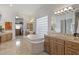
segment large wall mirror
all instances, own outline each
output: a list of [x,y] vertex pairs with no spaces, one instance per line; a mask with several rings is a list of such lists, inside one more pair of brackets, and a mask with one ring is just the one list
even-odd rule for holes
[[79,33],[79,10],[77,10],[75,14],[76,16],[75,17],[76,21],[75,19],[75,26],[76,24],[75,29],[76,29],[75,32],[78,33]]
[[51,26],[51,30],[58,33],[71,34],[73,34],[75,30],[75,25],[74,27],[75,23],[75,13],[74,12],[70,12],[65,14],[60,15],[56,15],[52,17]]

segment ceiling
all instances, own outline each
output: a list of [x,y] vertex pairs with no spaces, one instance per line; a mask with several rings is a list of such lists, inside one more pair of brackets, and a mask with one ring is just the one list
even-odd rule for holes
[[[30,16],[35,16],[39,14],[37,13],[42,14],[40,13],[45,14],[47,11],[47,13],[50,12],[51,13],[58,10],[59,9],[65,8],[66,7],[70,5],[71,4],[1,4],[0,7],[0,12],[2,8],[3,13],[6,9],[9,13],[10,11],[14,14],[13,15],[17,16],[17,15],[21,17],[26,16],[23,18]],[[4,11],[3,12],[3,10],[4,10]]]
[[11,6],[15,12],[19,14],[19,13],[22,14],[29,15],[27,16],[33,15],[40,11],[41,10],[52,10],[52,11],[65,7],[69,5],[67,4],[15,4]]

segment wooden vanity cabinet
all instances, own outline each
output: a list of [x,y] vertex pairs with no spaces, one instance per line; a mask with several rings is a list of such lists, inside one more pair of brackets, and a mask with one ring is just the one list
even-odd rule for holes
[[[78,38],[76,42],[76,39],[70,39],[69,41],[69,37],[65,38],[66,37],[61,38],[63,37],[58,37],[54,36],[56,37],[52,36],[45,36],[45,43],[44,41],[45,46],[45,50],[48,54],[55,55],[79,55],[79,43]],[[68,39],[67,40],[67,38],[68,38]]]
[[[45,35],[45,48],[46,52],[52,55],[64,55],[64,50],[65,52],[64,47],[64,41],[63,40],[52,37],[46,37]],[[48,42],[48,43],[47,44],[47,42]]]
[[[64,41],[60,39],[56,38],[54,38],[53,45],[53,49],[50,51],[53,51],[54,55],[64,55],[64,50],[65,52],[64,47]],[[52,43],[52,42],[51,41],[51,43]]]
[[11,40],[12,40],[12,33],[7,33],[0,36],[0,41],[1,43],[4,42]]

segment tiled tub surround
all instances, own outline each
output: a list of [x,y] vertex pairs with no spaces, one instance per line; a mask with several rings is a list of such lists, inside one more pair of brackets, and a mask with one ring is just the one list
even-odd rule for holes
[[30,34],[28,36],[27,35],[25,39],[27,40],[27,45],[31,53],[32,54],[36,54],[40,53],[44,51],[44,39],[39,37],[39,36],[32,34],[34,35]]
[[45,45],[44,43],[45,49],[45,51],[52,55],[79,55],[79,37],[75,37],[70,35],[56,34],[47,34],[49,35],[45,35],[45,43],[44,41]]

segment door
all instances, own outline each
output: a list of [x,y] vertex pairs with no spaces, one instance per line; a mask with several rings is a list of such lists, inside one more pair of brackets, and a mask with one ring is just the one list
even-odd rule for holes
[[65,54],[64,51],[65,53],[64,49],[64,45],[59,44],[55,43],[54,46],[54,54],[57,55],[64,55]]
[[50,54],[53,55],[54,55],[54,49],[55,51],[54,46],[54,38],[52,39],[51,37],[50,42]]
[[58,53],[56,54],[60,55],[64,55],[65,54],[64,51],[65,53],[64,49],[64,45],[57,44],[57,51]]
[[46,37],[45,35],[44,47],[46,52],[50,54],[50,37]]
[[23,35],[23,25],[21,24],[16,24],[16,29],[15,30],[16,36],[19,36]]

